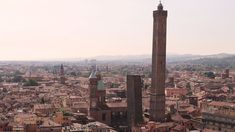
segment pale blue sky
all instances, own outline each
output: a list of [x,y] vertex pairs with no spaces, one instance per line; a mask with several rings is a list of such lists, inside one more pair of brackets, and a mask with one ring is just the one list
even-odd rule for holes
[[[124,55],[147,54],[151,54],[152,42],[152,11],[157,8],[158,0],[5,0],[0,2],[0,60],[21,60],[40,59],[63,58],[69,58],[90,57],[100,55]],[[162,0],[164,8],[168,10],[168,20],[167,53],[192,54],[235,53],[235,0]]]

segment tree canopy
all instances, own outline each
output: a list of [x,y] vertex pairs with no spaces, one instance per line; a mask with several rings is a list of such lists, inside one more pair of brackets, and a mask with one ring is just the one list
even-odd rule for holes
[[30,79],[28,80],[24,83],[24,86],[38,86],[39,85],[37,81],[35,80]]

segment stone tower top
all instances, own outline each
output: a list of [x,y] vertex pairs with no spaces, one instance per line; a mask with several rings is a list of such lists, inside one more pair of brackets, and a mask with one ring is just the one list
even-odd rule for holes
[[163,10],[163,6],[161,2],[161,0],[158,6],[158,10]]

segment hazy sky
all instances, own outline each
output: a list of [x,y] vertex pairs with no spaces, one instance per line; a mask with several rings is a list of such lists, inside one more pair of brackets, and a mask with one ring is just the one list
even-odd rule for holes
[[[0,60],[22,60],[39,59],[62,58],[69,58],[90,57],[100,55],[124,55],[147,54],[151,54],[152,42],[152,11],[157,8],[158,0],[0,0]],[[167,53],[192,54],[197,54],[230,53],[235,53],[235,0],[163,0],[164,8],[168,10],[168,20]]]

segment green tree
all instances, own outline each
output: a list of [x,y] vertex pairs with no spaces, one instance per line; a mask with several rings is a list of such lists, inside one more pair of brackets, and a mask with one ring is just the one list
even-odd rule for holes
[[205,72],[204,74],[206,77],[214,79],[215,78],[215,74],[212,72]]
[[14,76],[18,76],[22,74],[19,70],[17,70],[14,72]]
[[0,76],[0,82],[3,82],[4,80],[3,81],[2,76]]
[[76,72],[71,72],[70,75],[73,76],[77,76]]
[[17,75],[13,77],[12,81],[15,82],[20,82],[24,81],[24,78],[22,77],[23,76]]
[[39,85],[37,81],[35,80],[30,79],[24,83],[24,86],[38,86]]
[[73,114],[69,112],[63,111],[63,115],[66,116],[72,116]]

